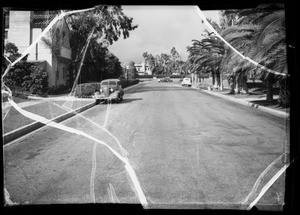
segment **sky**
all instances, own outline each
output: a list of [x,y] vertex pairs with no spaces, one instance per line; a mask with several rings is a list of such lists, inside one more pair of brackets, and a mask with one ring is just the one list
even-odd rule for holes
[[[133,17],[133,24],[138,25],[138,28],[130,32],[129,38],[125,39],[122,37],[107,48],[118,57],[121,63],[125,64],[131,61],[138,63],[143,61],[142,53],[147,52],[155,56],[163,53],[170,54],[170,51],[174,46],[181,56],[182,60],[186,60],[188,55],[186,47],[192,45],[192,39],[202,39],[201,35],[206,28],[205,24],[201,23],[201,20],[194,7],[195,6],[122,6],[124,13],[129,17]],[[206,17],[211,19],[219,24],[219,16],[218,11],[215,11],[202,11]]]

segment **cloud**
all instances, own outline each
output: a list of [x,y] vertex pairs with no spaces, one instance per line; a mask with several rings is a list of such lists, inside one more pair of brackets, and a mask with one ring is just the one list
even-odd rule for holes
[[[172,47],[175,47],[185,61],[187,57],[186,47],[192,44],[191,39],[200,39],[204,29],[206,28],[195,11],[194,6],[124,6],[123,10],[126,15],[133,18],[133,23],[138,25],[138,28],[130,32],[130,37],[125,40],[121,38],[108,48],[112,52],[124,63],[131,61],[139,62],[143,60],[142,54],[146,51],[155,55],[163,53],[169,54]],[[204,11],[204,14],[215,21],[218,20],[218,15],[216,11]]]

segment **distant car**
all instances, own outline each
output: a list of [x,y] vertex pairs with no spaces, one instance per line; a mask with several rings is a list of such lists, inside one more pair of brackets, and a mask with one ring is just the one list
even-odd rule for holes
[[123,100],[124,92],[124,91],[121,86],[121,83],[119,79],[105,79],[107,80],[103,80],[100,84],[100,89],[96,89],[94,95],[95,99],[95,103],[97,104],[101,101],[105,101],[109,100],[114,101],[118,103]]
[[192,85],[190,78],[184,78],[181,84],[183,86],[187,86],[191,87]]
[[173,82],[171,78],[170,80],[170,77],[165,77],[161,79],[160,78],[158,82]]

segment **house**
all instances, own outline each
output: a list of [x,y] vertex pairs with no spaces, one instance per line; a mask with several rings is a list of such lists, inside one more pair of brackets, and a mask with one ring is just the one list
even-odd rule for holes
[[134,66],[135,66],[137,70],[139,75],[152,75],[152,71],[150,70],[150,66],[146,63],[144,61],[142,62],[138,64],[139,63],[134,64]]
[[[48,87],[63,85],[67,85],[68,71],[71,60],[71,51],[69,37],[70,31],[64,18],[55,23],[50,32],[45,35],[45,38],[53,44],[56,43],[57,50],[55,51],[45,44],[44,40],[40,40],[30,51],[28,56],[27,61],[35,63],[46,70],[48,74]],[[20,53],[24,52],[38,37],[56,15],[58,14],[53,11],[6,11],[5,16],[5,43],[10,42],[15,44],[18,48]]]

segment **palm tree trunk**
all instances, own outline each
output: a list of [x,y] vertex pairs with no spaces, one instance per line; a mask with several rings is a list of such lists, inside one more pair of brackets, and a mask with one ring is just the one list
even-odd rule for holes
[[290,103],[290,95],[288,85],[289,87],[288,81],[290,80],[284,79],[279,81],[279,97],[278,101],[280,106],[285,107],[289,107]]
[[273,101],[273,88],[274,80],[274,76],[273,74],[269,74],[266,80],[267,92],[267,93],[266,101]]
[[235,94],[235,88],[236,82],[235,84],[236,80],[236,77],[235,79],[234,75],[232,75],[228,77],[229,87],[230,85],[230,90],[229,94]]
[[214,87],[215,83],[215,75],[214,70],[211,70],[212,80],[212,84]]
[[235,76],[235,93],[239,94],[241,90],[240,75],[239,74]]
[[247,80],[247,76],[245,73],[241,78],[241,80],[242,92],[248,94],[249,92],[248,91]]
[[223,77],[221,73],[220,76],[220,90],[223,91]]
[[217,87],[220,88],[221,81],[220,78],[220,72],[217,70],[215,74],[216,74],[217,83]]

